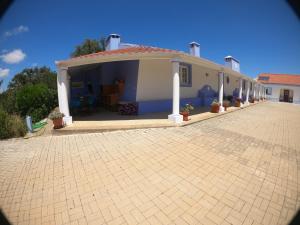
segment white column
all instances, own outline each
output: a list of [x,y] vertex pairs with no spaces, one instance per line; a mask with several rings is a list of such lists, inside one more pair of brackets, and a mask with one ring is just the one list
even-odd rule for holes
[[173,109],[172,114],[168,115],[168,118],[176,123],[181,123],[183,120],[183,116],[179,114],[180,100],[180,85],[179,72],[179,68],[180,60],[178,59],[174,59],[170,62],[172,62],[172,66],[173,84]]
[[224,74],[223,72],[219,72],[219,102],[220,106],[219,108],[219,112],[224,112],[223,101],[223,97],[224,81]]
[[248,105],[249,103],[249,97],[250,85],[250,81],[246,81],[246,99],[245,104]]
[[266,93],[266,86],[264,89],[264,94],[265,100],[267,98]]
[[70,104],[71,98],[71,84],[70,86],[71,82],[71,78],[69,74],[67,72],[67,84],[69,84],[65,87],[67,88],[68,101]]
[[64,118],[63,119],[66,125],[68,125],[72,124],[72,117],[70,116],[69,107],[69,95],[71,95],[67,92],[70,90],[69,85],[70,85],[68,77],[67,68],[58,68],[57,81],[58,96],[59,104],[59,108],[60,112],[64,114]]
[[243,84],[243,80],[241,77],[239,80],[239,98],[242,99],[242,92]]
[[253,83],[253,91],[252,89],[253,93],[253,98],[255,101],[256,95],[256,83]]
[[260,102],[261,92],[261,85],[258,85],[258,98]]

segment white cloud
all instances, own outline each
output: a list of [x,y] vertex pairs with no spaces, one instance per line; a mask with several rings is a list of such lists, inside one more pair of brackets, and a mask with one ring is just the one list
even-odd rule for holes
[[8,75],[10,71],[10,70],[6,68],[7,69],[4,69],[0,68],[0,78],[4,78],[4,77],[8,76]]
[[26,26],[20,25],[20,26],[8,31],[4,32],[3,36],[6,37],[8,37],[20,34],[21,33],[28,32],[29,30],[30,29]]
[[23,61],[26,56],[26,54],[20,49],[16,49],[12,51],[2,55],[0,55],[0,57],[5,63],[12,64],[16,64],[22,61]]
[[30,66],[35,67],[39,66],[38,65],[38,63],[34,63]]

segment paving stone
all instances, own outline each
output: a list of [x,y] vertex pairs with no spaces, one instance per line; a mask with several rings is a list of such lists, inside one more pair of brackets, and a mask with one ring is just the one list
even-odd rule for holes
[[225,224],[288,224],[300,207],[300,140],[299,136],[300,122],[300,105],[266,102],[184,127],[158,128],[119,131],[100,133],[39,137],[28,139],[15,139],[0,141],[0,207],[12,224],[119,224]]

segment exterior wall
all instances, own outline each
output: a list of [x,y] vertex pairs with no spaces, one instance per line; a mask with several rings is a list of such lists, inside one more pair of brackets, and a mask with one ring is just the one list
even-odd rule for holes
[[[233,96],[233,92],[238,88],[239,88],[239,78],[238,78],[234,76],[229,74],[225,74],[224,79],[224,97],[227,96]],[[229,77],[229,83],[227,83],[227,77]]]
[[[173,85],[172,72],[172,67],[170,59],[153,59],[149,60],[141,60],[140,59],[137,91],[137,100],[139,103],[139,114],[150,112],[169,111],[171,112],[172,106],[172,100],[173,94],[172,89]],[[180,98],[181,96],[180,105],[182,106],[187,103],[191,103],[195,106],[206,105],[210,104],[214,98],[217,99],[216,93],[218,93],[218,71],[210,69],[193,64],[192,64],[192,85],[188,87],[181,86],[180,91]],[[207,97],[205,102],[199,95],[200,90],[208,85],[213,90],[214,96]]]
[[300,104],[300,86],[285,85],[271,84],[264,84],[264,85],[266,88],[271,87],[272,89],[272,94],[270,95],[266,95],[267,99],[273,101],[279,101],[280,94],[280,90],[282,89],[286,89],[293,90],[293,102],[299,104]]
[[[168,99],[172,99],[172,78],[171,63],[169,59],[161,59],[157,60],[141,60],[139,67],[138,83],[137,94],[137,101],[162,100]],[[218,92],[218,71],[204,68],[197,65],[192,65],[192,87],[180,87],[180,94],[181,98],[191,98],[198,97],[198,93],[201,88],[205,85],[210,85],[214,91]],[[208,73],[208,76],[205,74]]]
[[168,99],[172,98],[172,72],[171,63],[169,59],[158,59],[156,60],[140,60],[139,65],[138,79],[137,90],[136,101],[162,100]]

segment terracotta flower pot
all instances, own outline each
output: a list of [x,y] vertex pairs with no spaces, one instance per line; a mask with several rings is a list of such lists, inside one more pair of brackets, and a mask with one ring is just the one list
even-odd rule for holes
[[183,117],[183,121],[188,121],[189,112],[182,112],[180,113]]
[[58,118],[53,120],[54,129],[59,129],[63,127],[63,118]]
[[211,105],[211,112],[214,113],[219,113],[219,110],[220,106],[218,105]]
[[240,107],[241,105],[240,101],[236,101],[235,103],[235,107]]

